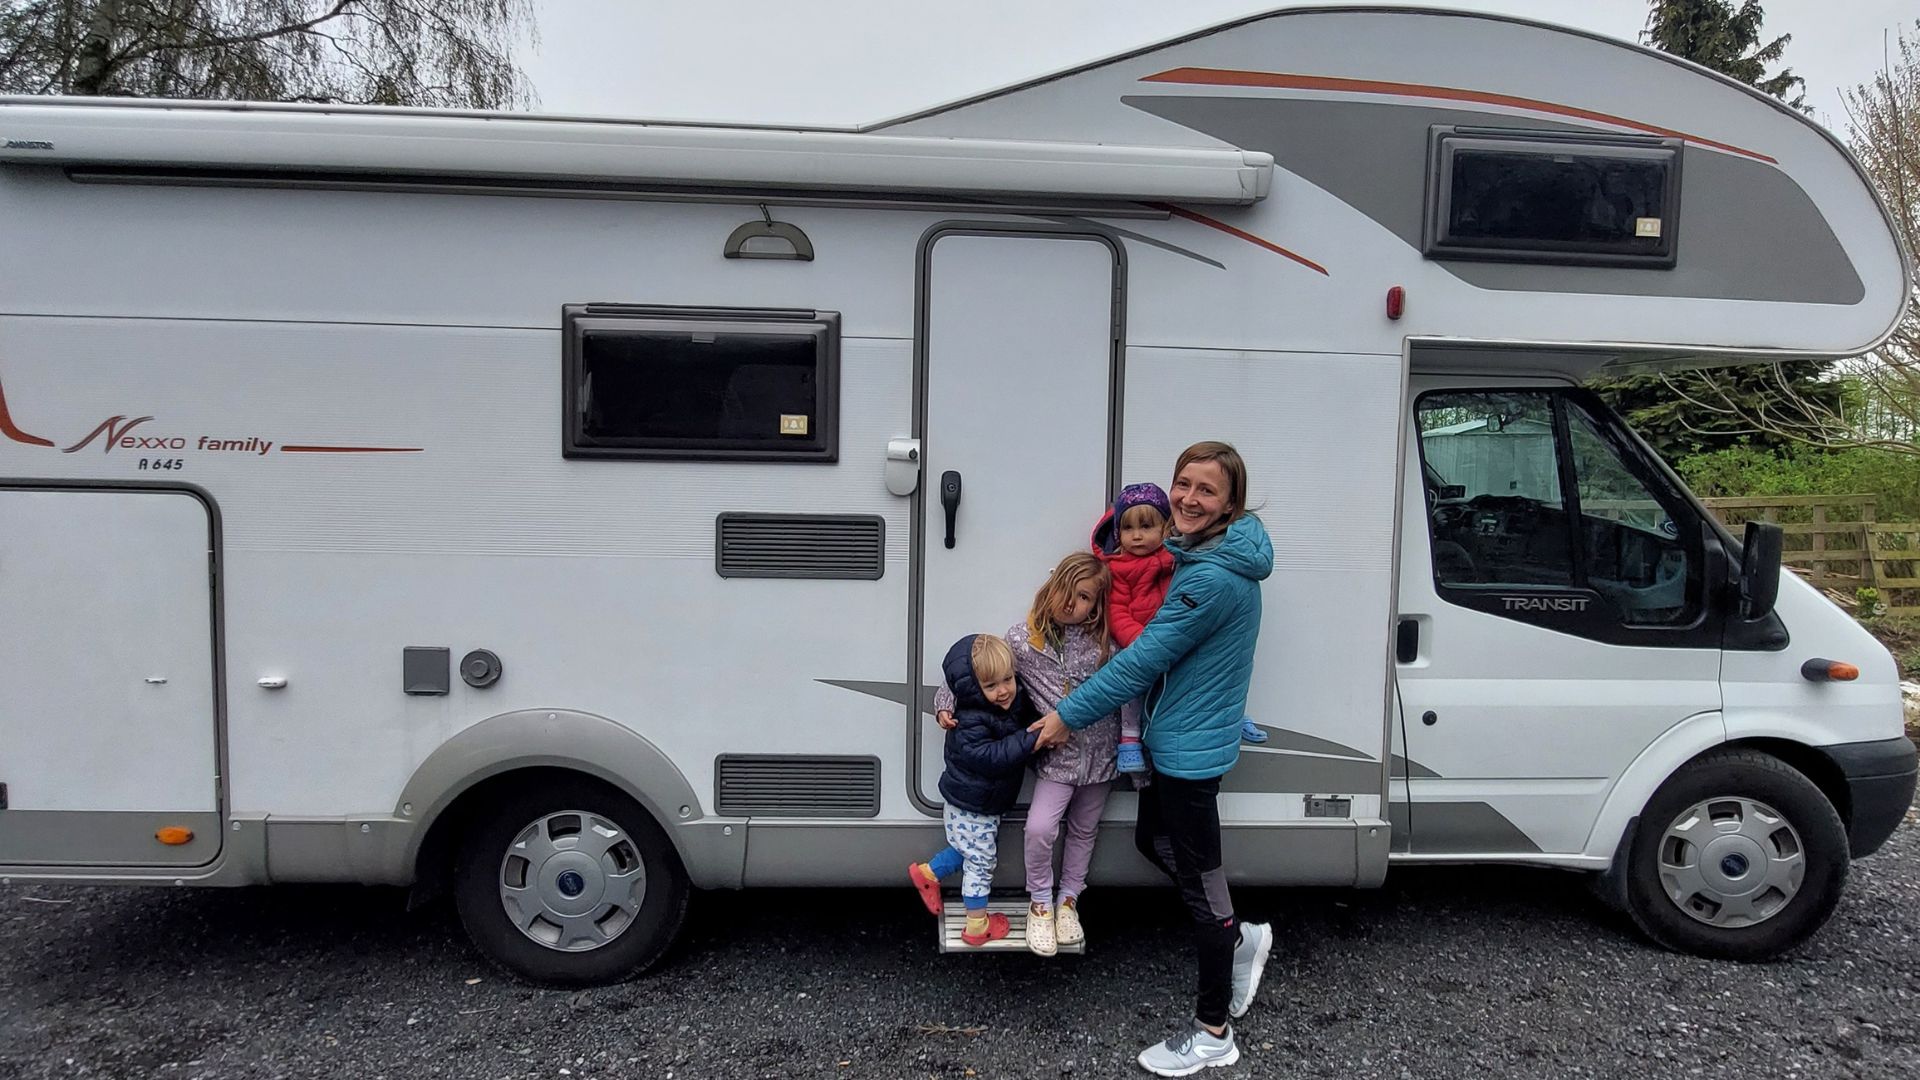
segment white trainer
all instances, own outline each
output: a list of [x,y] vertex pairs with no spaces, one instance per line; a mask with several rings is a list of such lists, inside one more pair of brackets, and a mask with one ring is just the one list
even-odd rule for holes
[[1237,1019],[1245,1015],[1254,1000],[1273,944],[1274,934],[1269,924],[1244,922],[1240,924],[1240,940],[1234,951],[1232,970],[1232,992],[1229,1007],[1230,1016]]
[[1228,1025],[1222,1035],[1214,1036],[1195,1020],[1184,1033],[1170,1038],[1143,1051],[1137,1059],[1140,1065],[1156,1075],[1164,1077],[1182,1077],[1191,1075],[1206,1068],[1231,1066],[1240,1059],[1232,1027]]

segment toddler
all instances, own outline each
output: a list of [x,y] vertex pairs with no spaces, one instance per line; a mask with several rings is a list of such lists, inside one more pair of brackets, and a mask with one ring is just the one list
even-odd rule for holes
[[949,649],[942,666],[951,699],[942,727],[949,727],[944,746],[945,768],[939,780],[947,845],[927,862],[910,864],[909,877],[928,909],[937,916],[943,912],[939,881],[963,867],[962,896],[967,918],[961,940],[973,947],[1006,937],[1011,929],[1006,916],[986,911],[996,859],[1000,816],[1014,807],[1037,736],[1026,729],[1038,716],[1019,685],[1013,651],[1003,639],[983,633],[962,638]]

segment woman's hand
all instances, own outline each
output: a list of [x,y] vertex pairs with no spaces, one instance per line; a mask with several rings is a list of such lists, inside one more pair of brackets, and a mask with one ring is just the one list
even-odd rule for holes
[[1070,732],[1056,711],[1031,724],[1027,730],[1039,733],[1035,745],[1036,750],[1045,749],[1064,744],[1067,740]]
[[944,730],[953,730],[958,724],[952,711],[941,711],[936,714],[936,721],[939,727]]

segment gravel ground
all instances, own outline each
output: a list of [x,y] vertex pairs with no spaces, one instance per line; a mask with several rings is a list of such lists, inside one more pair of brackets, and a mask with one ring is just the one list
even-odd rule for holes
[[[489,969],[469,947],[445,904],[407,915],[396,891],[296,887],[227,891],[82,889],[19,885],[0,888],[0,1077],[331,1077],[374,1078],[1143,1077],[1132,1057],[1187,1014],[1192,967],[1172,890],[1095,890],[1086,901],[1090,954],[1063,959],[936,955],[929,920],[910,891],[772,891],[699,895],[683,942],[652,976],[618,987],[574,993],[529,989]],[[1859,863],[1838,914],[1812,942],[1783,963],[1744,966],[1673,955],[1648,946],[1569,874],[1514,869],[1396,871],[1382,891],[1241,890],[1242,913],[1274,919],[1280,936],[1257,1007],[1239,1026],[1243,1062],[1210,1078],[1294,1075],[1348,1078],[1507,1077],[1912,1077],[1920,1074],[1920,830],[1913,815],[1880,855]]]

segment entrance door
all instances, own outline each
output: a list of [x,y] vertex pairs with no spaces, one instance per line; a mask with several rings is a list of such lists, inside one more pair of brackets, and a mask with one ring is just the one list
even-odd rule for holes
[[1564,386],[1500,384],[1491,380],[1416,376],[1406,456],[1397,669],[1413,855],[1482,856],[1581,853],[1615,779],[1660,735],[1687,719],[1719,710],[1720,622],[1706,589],[1704,525],[1693,502],[1645,457],[1645,453],[1591,396]]
[[0,697],[0,783],[6,784],[6,807],[0,810],[0,864],[36,866],[119,865],[200,865],[212,861],[221,846],[211,580],[212,530],[208,505],[183,490],[0,489]]
[[1092,527],[1113,489],[1119,275],[1115,250],[1099,236],[954,233],[937,236],[926,255],[923,367],[918,374],[918,435],[922,442],[923,468],[917,500],[919,638],[909,683],[925,687],[917,729],[917,793],[923,804],[937,803],[943,740],[929,713],[932,690],[942,683],[941,662],[954,641],[969,633],[1001,633],[1025,616],[1036,590],[1059,557],[1087,548]]

